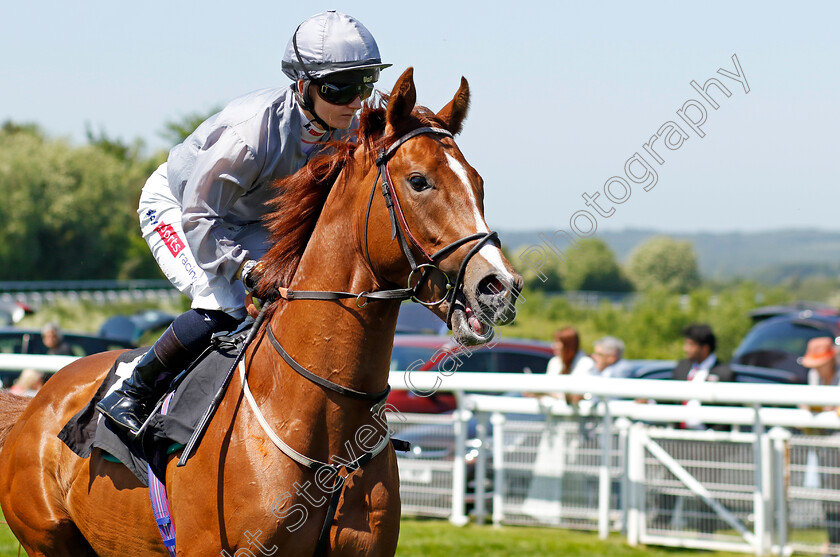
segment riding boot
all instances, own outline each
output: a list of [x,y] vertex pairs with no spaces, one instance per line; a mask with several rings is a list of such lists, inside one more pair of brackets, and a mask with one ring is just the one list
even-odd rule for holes
[[172,377],[177,374],[193,361],[194,355],[183,346],[170,326],[142,358],[138,363],[131,376],[124,381],[120,388],[103,398],[97,405],[97,409],[116,426],[129,432],[131,436],[136,436],[153,409],[158,399],[166,390]]

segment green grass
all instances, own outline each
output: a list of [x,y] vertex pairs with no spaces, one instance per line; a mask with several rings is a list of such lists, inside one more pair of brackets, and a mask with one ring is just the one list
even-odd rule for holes
[[741,554],[655,547],[629,547],[622,536],[613,533],[606,541],[599,540],[597,533],[546,528],[477,526],[473,524],[460,528],[441,520],[402,519],[397,557],[442,557],[479,555],[483,557],[516,557],[558,555],[565,557],[686,557],[690,556],[719,557],[733,557]]
[[[473,524],[459,528],[444,520],[402,519],[400,540],[397,552],[397,557],[450,557],[454,556],[517,557],[556,555],[567,557],[679,557],[699,556],[708,557],[743,557],[741,554],[652,547],[630,548],[621,536],[613,533],[607,541],[599,540],[596,533],[543,528],[477,526]],[[0,524],[0,557],[16,557],[18,553],[18,543],[5,524]]]
[[[18,557],[18,552],[19,544],[9,528],[6,524],[1,513],[0,515],[0,557]],[[20,555],[27,555],[21,548]]]

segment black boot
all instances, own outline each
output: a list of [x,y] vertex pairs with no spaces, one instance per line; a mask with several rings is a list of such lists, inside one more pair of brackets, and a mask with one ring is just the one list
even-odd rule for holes
[[167,389],[170,379],[185,368],[194,358],[178,339],[170,326],[137,364],[131,376],[123,382],[120,388],[103,398],[97,405],[97,409],[115,425],[129,432],[132,437],[136,436],[153,409],[158,399]]

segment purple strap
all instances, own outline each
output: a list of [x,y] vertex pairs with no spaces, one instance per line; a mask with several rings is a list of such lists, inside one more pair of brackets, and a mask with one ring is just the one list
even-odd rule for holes
[[[148,467],[149,490],[153,512],[164,544],[171,557],[176,557],[176,552],[175,528],[171,518],[171,514],[165,486],[157,477],[153,472],[150,464]],[[161,414],[165,415],[168,411],[169,404],[174,393],[170,393],[165,399],[161,410]]]

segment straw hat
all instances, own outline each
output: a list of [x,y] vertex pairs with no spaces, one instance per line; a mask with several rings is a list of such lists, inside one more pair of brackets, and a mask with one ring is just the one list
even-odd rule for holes
[[801,365],[810,368],[818,367],[830,361],[836,357],[836,346],[833,338],[825,337],[812,338],[808,343],[806,353],[800,360]]

